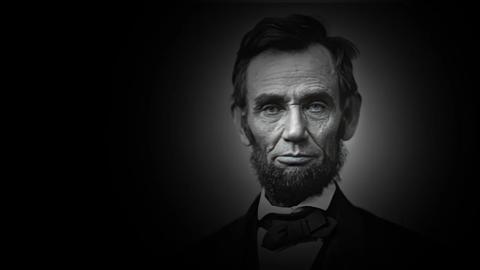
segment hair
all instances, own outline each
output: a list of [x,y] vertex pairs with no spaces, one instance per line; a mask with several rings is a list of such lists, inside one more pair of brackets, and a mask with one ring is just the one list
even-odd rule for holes
[[246,82],[246,72],[249,64],[252,59],[261,53],[268,50],[274,50],[288,52],[300,52],[305,50],[310,46],[314,44],[319,44],[324,46],[329,50],[333,57],[335,65],[335,70],[337,74],[340,92],[340,104],[343,109],[346,98],[357,93],[357,85],[353,75],[352,60],[357,56],[359,52],[355,45],[350,41],[341,37],[328,37],[325,28],[318,20],[308,16],[295,14],[284,18],[265,18],[256,24],[254,28],[243,37],[236,59],[232,76],[232,82],[234,86],[234,91],[232,95],[232,99],[231,110],[237,107],[244,109],[246,105],[246,97],[247,93]]

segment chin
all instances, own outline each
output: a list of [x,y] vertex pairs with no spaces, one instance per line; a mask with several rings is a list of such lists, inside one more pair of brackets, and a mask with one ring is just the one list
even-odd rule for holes
[[296,174],[304,172],[313,167],[311,166],[284,166],[282,167],[276,167],[279,169],[283,170],[284,174],[289,175],[296,175]]

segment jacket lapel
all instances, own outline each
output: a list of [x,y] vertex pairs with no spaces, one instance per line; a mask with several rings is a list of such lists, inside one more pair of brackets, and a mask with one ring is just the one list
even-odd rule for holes
[[183,258],[186,260],[192,260],[188,264],[204,266],[209,269],[258,269],[258,259],[256,242],[257,212],[259,197],[258,195],[245,215],[223,228],[219,232],[204,240],[196,249],[198,249],[194,258]]
[[335,230],[330,237],[325,240],[325,243],[314,262],[312,269],[343,269],[348,268],[348,265],[358,265],[358,260],[363,257],[362,254],[364,250],[364,225],[363,220],[358,211],[346,198],[340,189],[337,184],[337,188],[331,203],[327,211],[328,215],[336,219],[337,223]]
[[245,240],[245,248],[244,252],[243,263],[244,269],[254,269],[254,270],[258,269],[259,262],[258,258],[257,245],[257,214],[258,206],[260,198],[260,195],[258,195],[250,207],[245,217],[246,223],[246,232],[244,240]]

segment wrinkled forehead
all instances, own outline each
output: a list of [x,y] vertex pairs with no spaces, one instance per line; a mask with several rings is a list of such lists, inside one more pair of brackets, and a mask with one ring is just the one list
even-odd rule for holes
[[266,93],[290,95],[314,91],[323,91],[327,92],[335,98],[338,94],[337,80],[333,58],[328,49],[321,45],[315,44],[300,52],[291,52],[269,51],[264,52],[253,59],[252,60],[247,70],[247,99],[252,100],[256,95]]

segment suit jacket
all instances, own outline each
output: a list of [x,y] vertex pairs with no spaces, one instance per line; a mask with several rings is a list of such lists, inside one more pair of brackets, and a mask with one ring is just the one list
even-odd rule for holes
[[[437,250],[434,246],[415,233],[378,217],[366,211],[354,206],[347,200],[338,187],[326,214],[336,219],[338,223],[334,231],[325,241],[313,264],[311,269],[432,269],[441,264],[442,259]],[[196,268],[204,269],[258,269],[257,240],[257,211],[259,199],[259,195],[245,215],[226,226],[197,245],[182,261]]]

